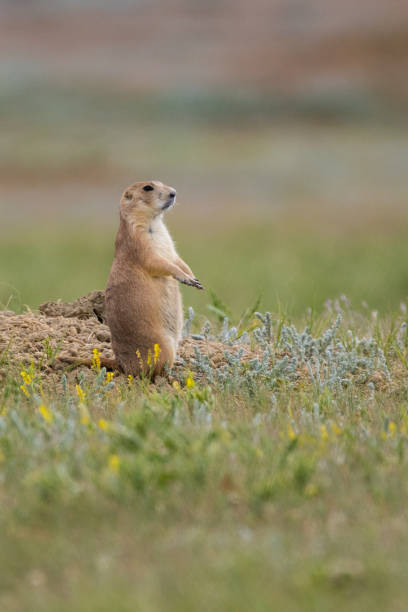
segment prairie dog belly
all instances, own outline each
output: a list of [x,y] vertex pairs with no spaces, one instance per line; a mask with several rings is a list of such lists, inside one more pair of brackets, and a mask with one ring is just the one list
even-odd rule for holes
[[177,281],[171,278],[167,279],[157,279],[156,282],[160,283],[160,290],[159,313],[160,321],[163,331],[171,341],[176,350],[181,337],[183,318],[181,296],[177,285]]
[[[171,277],[153,279],[159,286],[160,305],[160,315],[162,324],[165,331],[171,338],[176,349],[181,338],[183,319],[182,303],[181,296],[177,280]],[[168,260],[176,260],[177,254],[173,242],[169,233],[162,220],[158,219],[152,223],[149,233],[156,253]]]
[[174,260],[177,256],[174,244],[168,231],[161,218],[159,218],[152,221],[149,230],[149,234],[151,239],[154,252],[168,260]]

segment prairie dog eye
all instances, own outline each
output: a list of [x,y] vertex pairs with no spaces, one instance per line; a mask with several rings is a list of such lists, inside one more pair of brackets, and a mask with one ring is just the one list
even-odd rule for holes
[[143,187],[143,189],[145,192],[152,191],[155,189],[152,186],[148,185],[147,185]]

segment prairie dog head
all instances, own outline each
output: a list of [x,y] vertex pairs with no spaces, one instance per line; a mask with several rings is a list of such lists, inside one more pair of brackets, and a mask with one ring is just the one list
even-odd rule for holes
[[148,181],[146,182],[137,182],[126,189],[122,196],[120,204],[120,211],[125,220],[132,222],[139,221],[144,221],[148,222],[173,206],[176,199],[176,190],[158,181]]

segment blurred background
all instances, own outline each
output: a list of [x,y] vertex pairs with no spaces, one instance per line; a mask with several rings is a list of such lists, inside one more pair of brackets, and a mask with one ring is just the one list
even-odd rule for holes
[[[207,288],[212,288],[237,316],[262,294],[262,309],[283,309],[295,317],[310,307],[320,311],[326,300],[346,293],[356,307],[397,310],[408,295],[408,204],[408,4],[400,0],[342,0],[216,0],[104,0],[1,0],[0,5],[0,145],[1,167],[0,218],[0,304],[18,311],[54,298],[72,299],[105,285],[111,263],[119,197],[126,186],[134,181],[155,178],[177,188],[179,205],[166,217],[181,254]],[[184,287],[184,302],[205,313],[210,296]]]

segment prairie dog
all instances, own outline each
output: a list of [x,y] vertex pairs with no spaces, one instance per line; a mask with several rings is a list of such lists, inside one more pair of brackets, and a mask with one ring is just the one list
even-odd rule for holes
[[[158,181],[136,182],[123,193],[120,203],[120,222],[115,244],[115,252],[106,290],[105,314],[111,333],[113,349],[118,367],[126,374],[136,376],[153,369],[153,376],[160,373],[166,363],[172,367],[182,332],[183,318],[182,302],[178,282],[200,289],[204,289],[187,264],[178,256],[173,242],[163,220],[163,213],[174,205],[177,191]],[[155,345],[159,347],[160,353],[154,361]],[[147,363],[150,352],[151,364]]]

